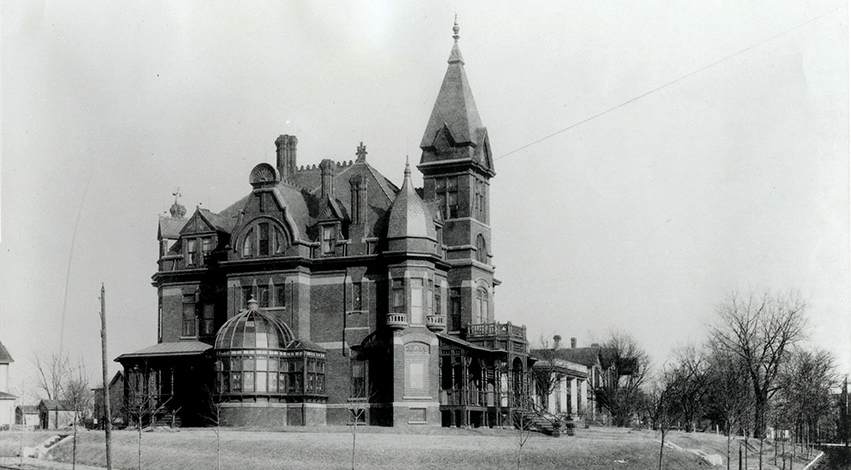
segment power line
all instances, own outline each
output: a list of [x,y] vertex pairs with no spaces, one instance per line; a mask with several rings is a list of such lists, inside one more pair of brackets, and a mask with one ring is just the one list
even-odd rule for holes
[[629,104],[667,87],[737,56],[743,53],[760,46],[779,37],[828,15],[844,7],[845,5],[836,8],[766,39],[734,53],[662,85],[608,109],[534,141],[504,154],[493,160],[498,160],[525,149],[557,135],[579,126],[583,124]]

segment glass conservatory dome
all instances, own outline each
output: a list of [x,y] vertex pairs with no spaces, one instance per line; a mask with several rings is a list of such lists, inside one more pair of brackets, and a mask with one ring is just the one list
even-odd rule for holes
[[289,326],[259,309],[257,300],[251,299],[248,303],[248,309],[228,320],[217,333],[214,347],[216,378],[216,393],[218,401],[278,401],[325,397],[325,350],[318,345],[296,339]]
[[217,334],[214,347],[218,350],[235,349],[285,349],[292,343],[295,338],[290,328],[285,324],[263,313],[257,309],[257,302],[251,299],[247,310],[233,317],[222,326]]

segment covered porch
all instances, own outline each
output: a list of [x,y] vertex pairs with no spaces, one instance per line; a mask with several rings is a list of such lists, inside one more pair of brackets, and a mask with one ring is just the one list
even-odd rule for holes
[[529,377],[530,364],[525,354],[519,355],[500,349],[491,349],[477,345],[453,336],[438,334],[440,345],[439,381],[440,385],[439,400],[443,426],[452,427],[487,427],[512,425],[512,414],[514,410],[523,409],[527,403],[531,387]]
[[165,425],[174,427],[179,426],[202,426],[207,424],[206,419],[210,412],[213,397],[212,370],[212,359],[205,353],[213,346],[197,341],[183,341],[158,344],[132,353],[120,355],[116,360],[124,366],[124,401],[121,412],[128,424],[132,426]]

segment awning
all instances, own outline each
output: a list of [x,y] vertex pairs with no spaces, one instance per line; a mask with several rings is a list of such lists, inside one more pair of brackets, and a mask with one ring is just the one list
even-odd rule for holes
[[187,356],[200,355],[212,348],[212,345],[198,341],[181,341],[177,342],[171,342],[161,343],[130,353],[122,354],[114,360],[120,362],[127,359],[161,357]]

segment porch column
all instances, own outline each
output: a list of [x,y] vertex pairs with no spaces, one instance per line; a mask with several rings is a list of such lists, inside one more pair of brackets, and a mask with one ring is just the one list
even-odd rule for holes
[[587,379],[585,379],[580,381],[580,404],[581,408],[586,415],[588,414],[588,401],[587,397],[588,395],[587,390],[588,383]]
[[561,378],[558,378],[553,385],[547,398],[547,412],[555,414],[557,411],[557,402],[559,399],[561,383]]
[[563,413],[567,411],[568,396],[567,376],[561,376],[559,380],[558,387],[559,392],[558,396],[559,402],[559,411]]
[[577,415],[578,408],[577,407],[578,403],[577,398],[578,393],[577,392],[577,378],[570,378],[570,385],[571,395],[570,404],[571,416],[575,418]]

